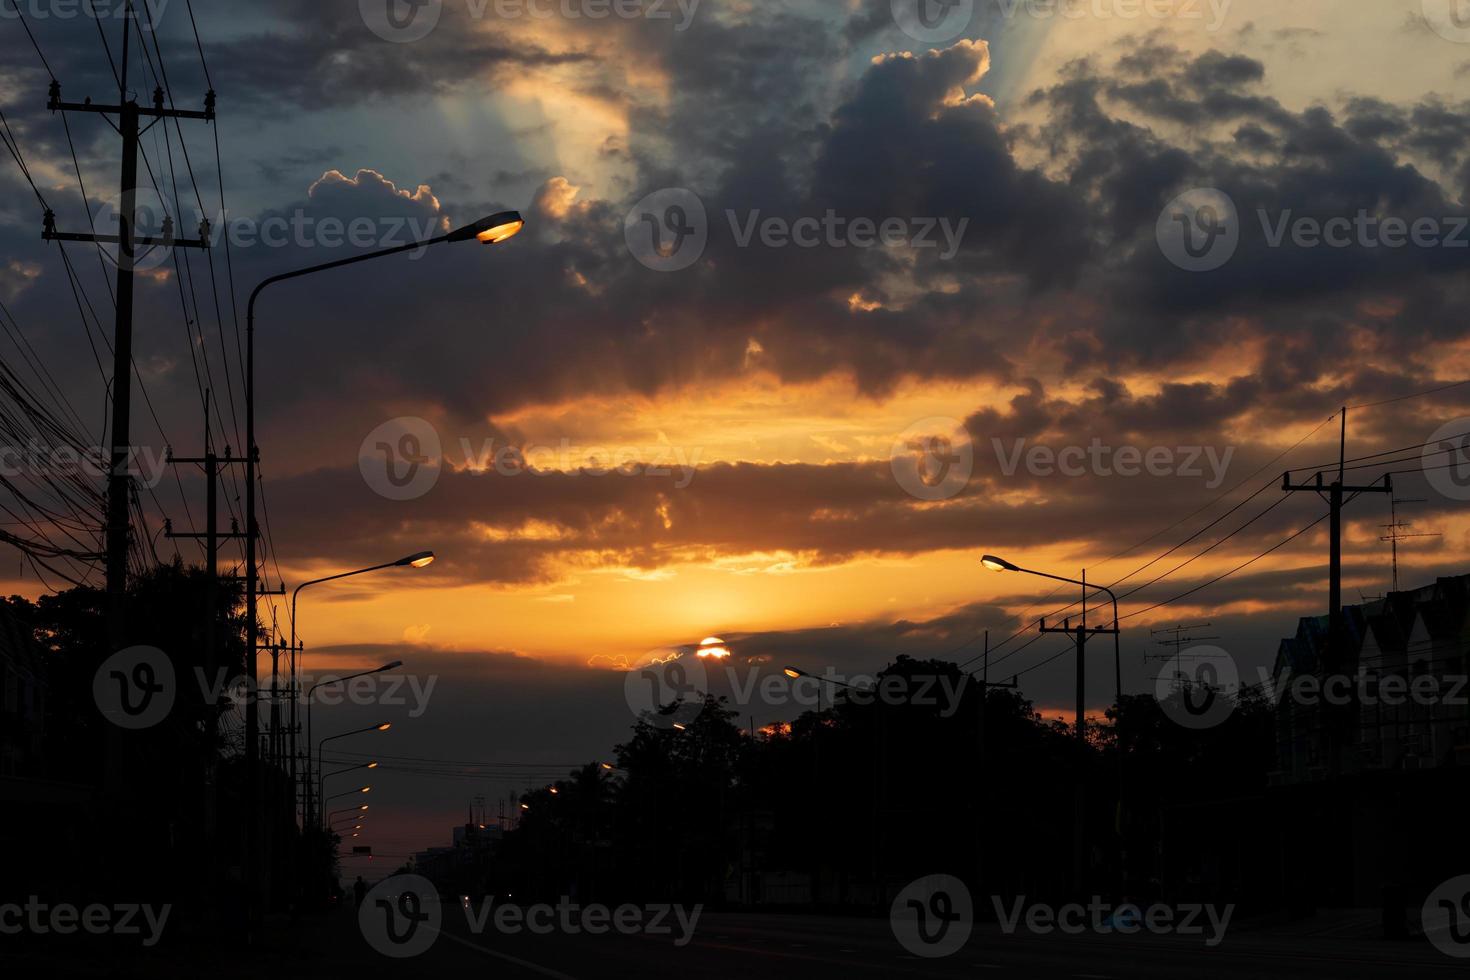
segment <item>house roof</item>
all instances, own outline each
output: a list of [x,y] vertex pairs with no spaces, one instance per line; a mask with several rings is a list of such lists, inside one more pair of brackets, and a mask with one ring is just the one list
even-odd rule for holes
[[[1422,621],[1432,639],[1449,639],[1464,636],[1470,623],[1470,574],[1437,578],[1434,584],[1389,594],[1385,599],[1343,606],[1344,624],[1351,650],[1356,654],[1361,651],[1365,638],[1371,635],[1379,650],[1385,653],[1403,653],[1416,621]],[[1329,630],[1329,618],[1326,614],[1299,618],[1295,635],[1281,640],[1278,648],[1274,673],[1278,678],[1286,670],[1295,675],[1319,672]]]

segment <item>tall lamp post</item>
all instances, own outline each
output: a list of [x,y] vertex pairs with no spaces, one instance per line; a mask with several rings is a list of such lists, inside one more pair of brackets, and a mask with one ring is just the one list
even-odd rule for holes
[[[980,561],[986,568],[996,571],[1018,572],[1080,586],[1082,607],[1080,624],[1073,631],[1067,623],[1062,628],[1047,627],[1043,619],[1040,624],[1041,632],[1064,632],[1074,635],[1076,646],[1076,715],[1075,724],[1079,750],[1086,750],[1085,696],[1085,643],[1090,635],[1110,633],[1114,636],[1115,668],[1115,700],[1121,712],[1121,677],[1118,612],[1116,595],[1107,587],[1087,584],[1085,578],[1075,579],[1020,567],[995,555],[984,555]],[[1074,884],[1080,893],[1083,887],[1086,867],[1085,796],[1085,751],[1079,751],[1079,768],[1075,796],[1074,833]],[[1106,592],[1112,601],[1113,617],[1111,626],[1088,628],[1086,624],[1086,610],[1089,587]],[[1115,748],[1118,758],[1117,789],[1119,812],[1121,817],[1122,795],[1122,746],[1120,738]],[[1120,824],[1118,830],[1120,842],[1122,829]]]
[[[440,244],[475,240],[491,245],[505,241],[517,234],[525,225],[521,215],[514,210],[494,214],[444,235],[407,245],[392,247],[275,275],[264,280],[252,290],[247,306],[246,373],[245,385],[246,419],[246,525],[247,675],[255,682],[257,667],[258,626],[256,616],[258,593],[256,494],[255,387],[254,364],[255,305],[260,293],[272,284],[365,261]],[[253,939],[257,931],[261,893],[259,873],[260,835],[259,789],[258,706],[252,702],[246,718],[246,836],[245,859],[248,920],[247,935]]]
[[[297,631],[297,605],[300,592],[309,586],[395,567],[424,568],[435,561],[435,552],[426,550],[409,555],[394,561],[321,577],[301,583],[293,590],[290,614],[291,643],[290,660],[292,703],[290,725],[293,740],[291,778],[294,787],[297,777],[295,766],[297,752],[294,745],[295,734],[297,726],[297,657],[299,646]],[[307,750],[302,781],[307,788],[312,784],[310,749],[310,731],[308,726]],[[307,807],[303,804],[303,826],[308,825]],[[308,721],[310,717],[310,705],[308,701]]]

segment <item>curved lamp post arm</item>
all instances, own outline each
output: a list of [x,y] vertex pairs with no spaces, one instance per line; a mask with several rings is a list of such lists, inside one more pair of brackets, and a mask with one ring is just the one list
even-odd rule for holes
[[322,577],[301,583],[292,591],[291,612],[290,619],[291,623],[292,643],[293,651],[297,643],[296,624],[297,603],[300,591],[307,587],[325,582],[392,567],[395,563],[390,562],[362,569]]
[[[1112,626],[1115,650],[1115,699],[1121,709],[1121,665],[1118,605],[1116,595],[1109,587],[1087,583],[1081,580],[1021,567],[1002,559],[987,555],[982,558],[981,563],[996,570],[1019,572],[1066,583],[1079,585],[1085,590],[1091,588],[1109,595],[1113,610]],[[1084,590],[1083,602],[1085,610],[1086,594]]]
[[1112,626],[1115,650],[1115,700],[1121,709],[1121,678],[1118,605],[1115,593],[1109,587],[1084,582],[1079,580],[1023,568],[1017,567],[1013,570],[1025,573],[1081,586],[1085,589],[1092,589],[1105,593],[1110,597],[1113,614]]

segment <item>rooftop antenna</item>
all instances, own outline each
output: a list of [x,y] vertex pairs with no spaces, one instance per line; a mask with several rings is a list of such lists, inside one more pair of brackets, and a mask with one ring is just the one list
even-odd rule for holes
[[1391,542],[1392,566],[1392,592],[1398,592],[1400,588],[1397,559],[1398,541],[1408,538],[1441,537],[1441,532],[1407,532],[1413,525],[1409,522],[1400,522],[1397,517],[1397,504],[1415,504],[1428,502],[1426,498],[1397,498],[1390,495],[1391,513],[1391,523],[1382,526],[1388,530],[1387,534],[1380,537],[1380,541]]
[[1196,636],[1193,632],[1211,627],[1211,622],[1187,625],[1183,625],[1151,630],[1151,635],[1157,637],[1161,635],[1165,638],[1155,640],[1159,645],[1173,649],[1169,653],[1149,655],[1145,654],[1145,661],[1174,661],[1174,676],[1177,682],[1182,676],[1181,663],[1186,657],[1192,660],[1199,659],[1204,654],[1185,654],[1184,649],[1187,645],[1204,640],[1219,640],[1220,636]]

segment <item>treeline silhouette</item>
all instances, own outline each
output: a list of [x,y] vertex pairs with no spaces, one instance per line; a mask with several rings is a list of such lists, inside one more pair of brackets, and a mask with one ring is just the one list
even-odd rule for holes
[[1197,732],[1174,723],[1151,696],[1126,696],[1107,713],[1115,725],[1089,725],[1085,745],[1066,722],[1041,718],[1032,702],[1012,691],[965,681],[954,663],[899,657],[877,676],[891,696],[874,700],[839,691],[830,706],[755,732],[743,731],[725,700],[706,696],[691,720],[676,729],[670,719],[688,717],[688,706],[672,705],[644,716],[615,751],[615,769],[592,763],[554,784],[523,794],[521,818],[486,861],[463,866],[445,890],[552,900],[564,895],[605,902],[677,901],[709,904],[881,908],[903,884],[923,875],[946,872],[966,881],[977,894],[1024,895],[1041,900],[1093,893],[1138,901],[1170,892],[1175,901],[1216,889],[1221,878],[1193,861],[1185,832],[1172,853],[1164,846],[1169,819],[1204,804],[1263,792],[1273,761],[1272,710],[1247,692],[1224,724]]
[[[172,902],[177,910],[171,933],[238,915],[244,815],[241,706],[221,691],[245,669],[245,623],[239,589],[227,581],[219,587],[214,625],[214,676],[205,671],[208,576],[200,569],[176,563],[154,567],[130,578],[120,643],[110,641],[106,593],[83,586],[29,600],[15,595],[0,601],[12,632],[31,646],[12,654],[39,658],[40,678],[35,695],[43,705],[40,739],[12,757],[7,785],[14,799],[0,809],[0,838],[5,844],[5,873],[0,878],[0,900],[24,902],[32,894],[44,902]],[[173,706],[157,724],[133,732],[119,728],[103,716],[93,689],[99,667],[116,649],[142,644],[161,651],[173,673]]]

